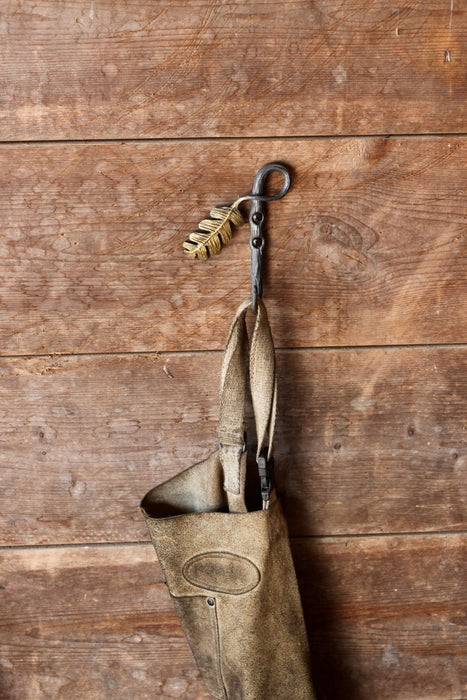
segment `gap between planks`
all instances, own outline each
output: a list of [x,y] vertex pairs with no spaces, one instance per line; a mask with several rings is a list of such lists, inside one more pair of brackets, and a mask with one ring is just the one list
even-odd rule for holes
[[[325,535],[291,536],[289,540],[351,540],[377,538],[448,536],[455,536],[467,534],[467,530],[432,530],[434,531],[414,532],[410,531],[404,532],[372,533],[350,534],[352,535],[345,534]],[[25,545],[4,545],[0,546],[0,551],[43,549],[90,548],[124,547],[143,546],[152,546],[152,542],[148,540],[146,541],[105,542],[87,543],[72,543]]]
[[289,136],[285,135],[257,136],[224,136],[220,137],[210,136],[170,137],[150,138],[146,137],[138,138],[63,139],[7,140],[0,140],[0,146],[19,145],[31,145],[96,144],[149,143],[202,142],[256,141],[271,141],[275,140],[288,141],[326,139],[349,139],[404,138],[408,139],[434,137],[457,138],[467,136],[467,132],[440,132],[408,133],[390,132],[392,133],[324,134],[306,134]]
[[[105,357],[158,356],[213,354],[223,354],[225,349],[204,349],[168,350],[164,351],[154,350],[143,351],[89,352],[82,353],[76,352],[56,352],[0,355],[0,360],[8,360],[64,357]],[[275,351],[280,353],[287,352],[312,352],[339,351],[404,349],[462,349],[467,347],[467,343],[422,343],[420,344],[398,344],[376,345],[343,345],[288,347],[276,347]]]

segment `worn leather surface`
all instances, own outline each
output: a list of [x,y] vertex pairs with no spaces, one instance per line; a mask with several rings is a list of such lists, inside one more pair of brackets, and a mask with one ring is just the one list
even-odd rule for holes
[[[224,700],[308,700],[314,697],[309,672],[309,654],[299,594],[290,549],[286,524],[279,501],[275,499],[268,509],[247,513],[218,512],[226,505],[221,495],[223,474],[219,454],[218,450],[205,460],[148,493],[142,503],[143,513],[179,617],[201,672],[213,697]],[[198,492],[197,473],[201,485],[210,482],[209,492],[214,499],[209,502],[195,494],[192,509],[188,508],[187,495],[192,484],[194,494]]]
[[268,453],[271,454],[275,415],[276,385],[274,347],[264,304],[259,299],[257,316],[250,349],[246,333],[245,315],[251,303],[247,301],[239,307],[229,333],[221,374],[219,448],[204,460],[148,492],[142,502],[141,507],[181,623],[197,662],[212,696],[218,700],[312,700],[314,696],[309,670],[309,654],[300,598],[289,543],[287,528],[281,506],[273,490],[262,510],[248,511],[246,505],[246,452],[242,449],[244,438],[243,417],[248,368],[258,442],[257,456],[268,438]]

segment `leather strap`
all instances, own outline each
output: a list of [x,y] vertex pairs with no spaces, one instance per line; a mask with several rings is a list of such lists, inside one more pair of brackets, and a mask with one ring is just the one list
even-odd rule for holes
[[220,457],[223,465],[225,481],[225,489],[229,498],[229,508],[244,511],[244,497],[246,462],[244,451],[244,416],[249,358],[250,387],[258,441],[257,458],[268,440],[268,459],[271,457],[276,408],[277,386],[275,368],[275,355],[273,341],[266,310],[263,302],[259,299],[255,325],[249,350],[245,319],[247,311],[251,306],[251,300],[242,303],[238,309],[228,336],[221,373],[219,428]]

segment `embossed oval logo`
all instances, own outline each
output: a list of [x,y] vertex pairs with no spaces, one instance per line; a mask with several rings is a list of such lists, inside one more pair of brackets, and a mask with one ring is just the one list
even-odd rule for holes
[[260,580],[260,573],[256,565],[247,558],[226,552],[218,552],[214,551],[195,556],[187,561],[183,567],[182,572],[185,579],[194,586],[208,590],[235,595],[243,594],[250,591],[256,587]]

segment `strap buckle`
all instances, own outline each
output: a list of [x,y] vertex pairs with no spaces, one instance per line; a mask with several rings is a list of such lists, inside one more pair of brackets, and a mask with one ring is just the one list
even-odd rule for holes
[[261,487],[261,492],[262,500],[267,503],[270,499],[270,495],[274,487],[274,460],[272,456],[269,460],[267,459],[268,447],[263,447],[257,461]]
[[[241,446],[232,444],[233,447],[238,446],[238,447],[243,455],[247,450],[247,434],[245,430],[243,438],[243,443]],[[229,442],[222,443],[219,439],[217,445],[220,450],[224,443],[226,445],[231,445],[231,443]]]

